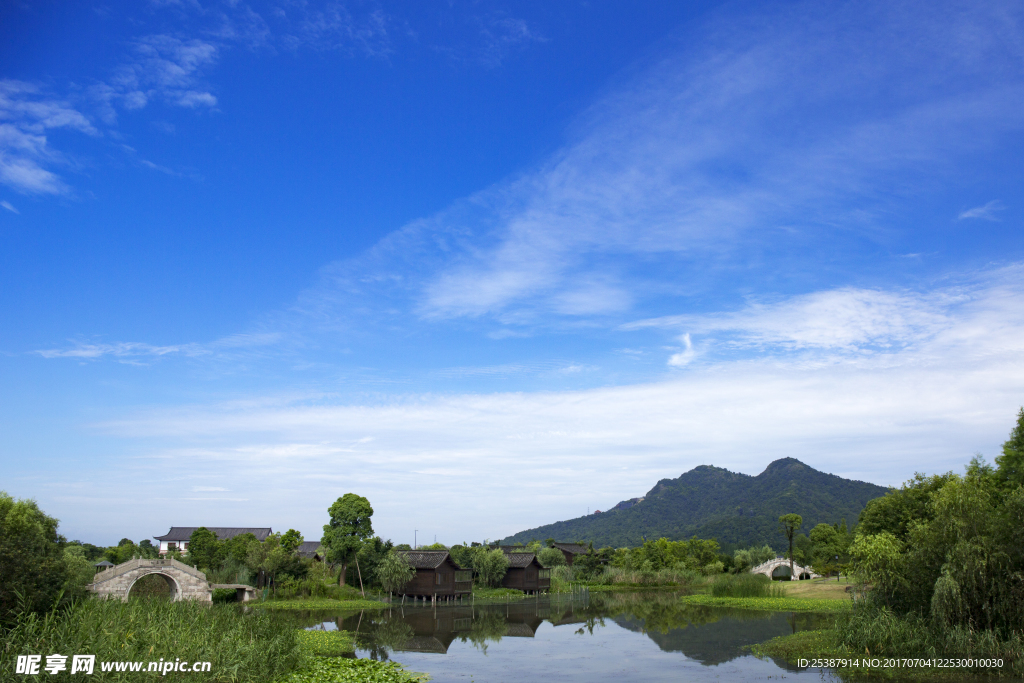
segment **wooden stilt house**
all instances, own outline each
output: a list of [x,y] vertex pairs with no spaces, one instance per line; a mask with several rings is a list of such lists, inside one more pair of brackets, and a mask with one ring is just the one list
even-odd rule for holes
[[398,551],[398,555],[404,558],[416,571],[415,575],[399,593],[408,596],[436,598],[451,598],[470,595],[472,591],[472,570],[463,569],[454,562],[448,552],[443,550],[433,550],[427,551],[411,550],[409,551]]
[[529,593],[545,592],[550,590],[550,570],[543,568],[532,553],[513,553],[506,553],[510,563],[501,586],[519,590]]

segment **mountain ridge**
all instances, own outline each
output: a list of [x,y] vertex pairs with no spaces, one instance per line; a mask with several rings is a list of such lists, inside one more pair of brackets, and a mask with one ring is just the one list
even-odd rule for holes
[[597,546],[634,546],[663,536],[675,540],[692,537],[716,538],[724,549],[766,543],[781,549],[784,539],[778,527],[778,516],[789,513],[799,514],[805,519],[801,531],[806,534],[818,523],[838,523],[844,520],[852,527],[867,502],[886,493],[888,488],[871,483],[847,479],[817,470],[794,458],[788,457],[772,461],[759,475],[747,475],[711,465],[700,465],[674,479],[660,479],[644,497],[621,502],[610,510],[521,531],[502,540],[506,544],[551,538],[565,541],[590,540]]

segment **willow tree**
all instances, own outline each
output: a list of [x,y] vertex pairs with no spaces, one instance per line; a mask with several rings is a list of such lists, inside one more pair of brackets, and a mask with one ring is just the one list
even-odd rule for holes
[[792,581],[794,574],[793,551],[793,545],[794,537],[796,533],[802,525],[802,517],[797,514],[791,513],[780,516],[779,521],[781,528],[789,543],[790,579]]
[[377,566],[374,572],[383,589],[388,591],[390,600],[392,594],[403,588],[415,575],[415,569],[398,553],[391,550]]

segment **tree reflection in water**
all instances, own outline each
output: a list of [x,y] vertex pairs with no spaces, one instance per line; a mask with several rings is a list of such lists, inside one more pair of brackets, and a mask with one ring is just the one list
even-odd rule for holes
[[679,652],[705,665],[717,664],[748,654],[746,647],[780,635],[821,627],[821,615],[776,613],[694,605],[681,602],[677,593],[639,592],[635,593],[604,593],[579,596],[552,595],[514,603],[481,606],[409,607],[349,614],[337,618],[337,628],[355,633],[357,649],[372,659],[387,660],[392,652],[409,652],[446,654],[453,641],[471,644],[486,657],[489,646],[506,638],[533,638],[544,621],[555,627],[572,626],[572,631],[582,636],[592,635],[612,622],[629,631],[644,634],[665,652]]

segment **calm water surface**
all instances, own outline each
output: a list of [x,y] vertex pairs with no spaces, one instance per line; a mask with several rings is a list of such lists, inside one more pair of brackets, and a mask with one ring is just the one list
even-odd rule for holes
[[813,627],[827,617],[810,614],[777,613],[682,605],[675,594],[656,593],[633,594],[596,594],[574,598],[555,596],[499,605],[412,607],[338,615],[311,612],[301,617],[306,628],[342,629],[356,633],[358,656],[398,661],[411,670],[429,673],[436,683],[452,681],[511,682],[553,679],[596,681],[734,681],[761,680],[822,681],[824,676],[817,670],[799,670],[781,661],[765,661],[755,658],[743,647]]

